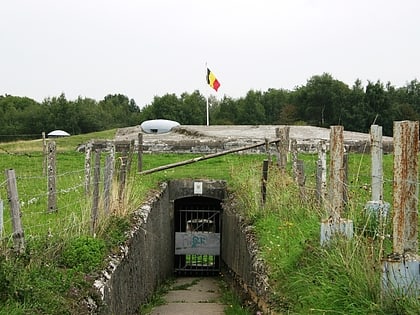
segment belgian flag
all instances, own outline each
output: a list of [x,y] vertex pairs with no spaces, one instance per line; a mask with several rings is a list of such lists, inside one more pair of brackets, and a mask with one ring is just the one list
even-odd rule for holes
[[220,87],[220,83],[219,82],[213,73],[208,67],[207,69],[207,73],[206,78],[207,82],[210,86],[211,87],[217,92],[218,88]]

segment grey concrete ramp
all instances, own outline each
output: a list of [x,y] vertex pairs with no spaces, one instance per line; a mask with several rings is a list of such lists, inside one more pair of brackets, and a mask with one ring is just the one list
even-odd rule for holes
[[154,315],[174,315],[178,314],[189,315],[215,315],[224,314],[225,305],[220,302],[221,294],[217,278],[184,277],[182,278],[178,278],[173,286],[173,289],[168,292],[165,297],[166,304],[157,307],[149,314]]

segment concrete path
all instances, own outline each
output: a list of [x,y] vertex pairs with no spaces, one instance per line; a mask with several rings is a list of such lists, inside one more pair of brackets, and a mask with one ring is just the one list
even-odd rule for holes
[[217,279],[208,277],[198,278],[200,277],[184,277],[180,278],[177,278],[175,283],[172,286],[173,289],[168,292],[164,297],[167,304],[156,307],[150,314],[153,315],[174,315],[178,314],[189,315],[217,315],[224,314],[225,305],[220,303],[221,295],[219,284]]

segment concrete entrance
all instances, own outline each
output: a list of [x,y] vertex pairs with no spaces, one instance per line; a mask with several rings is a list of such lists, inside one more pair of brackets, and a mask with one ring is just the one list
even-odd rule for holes
[[220,270],[221,238],[221,210],[221,200],[213,198],[197,196],[175,199],[174,206],[175,254],[174,262],[175,264],[175,271],[177,275],[217,275]]
[[226,182],[213,180],[197,180],[186,179],[182,180],[174,180],[169,183],[170,201],[173,205],[174,257],[174,270],[176,275],[192,275],[196,276],[207,275],[217,275],[220,270],[221,255],[222,223],[222,203],[226,196]]

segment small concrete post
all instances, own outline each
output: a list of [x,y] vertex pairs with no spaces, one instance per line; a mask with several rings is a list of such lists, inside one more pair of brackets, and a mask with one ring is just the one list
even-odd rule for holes
[[383,154],[382,131],[382,126],[372,125],[370,131],[371,153],[371,157],[372,167],[371,171],[372,179],[372,191],[371,195],[373,200],[380,201],[378,200],[383,200]]
[[393,219],[393,253],[389,255],[383,262],[383,269],[382,284],[385,294],[391,293],[401,295],[406,295],[418,297],[420,293],[420,266],[418,252],[418,161],[419,139],[419,121],[402,121],[400,122],[394,122],[394,130],[393,134],[394,140],[394,194],[393,206],[394,210]]
[[325,204],[325,200],[327,196],[327,146],[325,140],[321,140],[318,144],[318,155],[317,170],[316,185],[317,199],[320,204]]
[[418,249],[418,162],[419,134],[419,122],[402,121],[404,122],[394,122],[394,199],[393,206],[394,210],[393,223],[393,251],[400,254],[407,252],[417,253]]
[[343,126],[331,126],[330,135],[330,169],[329,186],[330,216],[334,223],[338,223],[341,217],[341,214],[343,210],[344,177],[344,147]]
[[372,184],[371,201],[368,201],[365,207],[365,217],[373,224],[369,224],[370,228],[374,230],[370,232],[378,235],[378,233],[382,234],[387,221],[390,210],[390,205],[388,202],[384,202],[383,197],[383,164],[382,160],[383,156],[382,127],[377,125],[372,125],[370,130],[371,158],[371,170]]
[[330,163],[329,198],[329,218],[321,223],[321,244],[323,245],[329,242],[332,236],[336,234],[340,234],[350,238],[353,236],[353,221],[341,218],[344,206],[343,198],[345,181],[344,162],[344,145],[343,126],[331,126],[330,139]]

